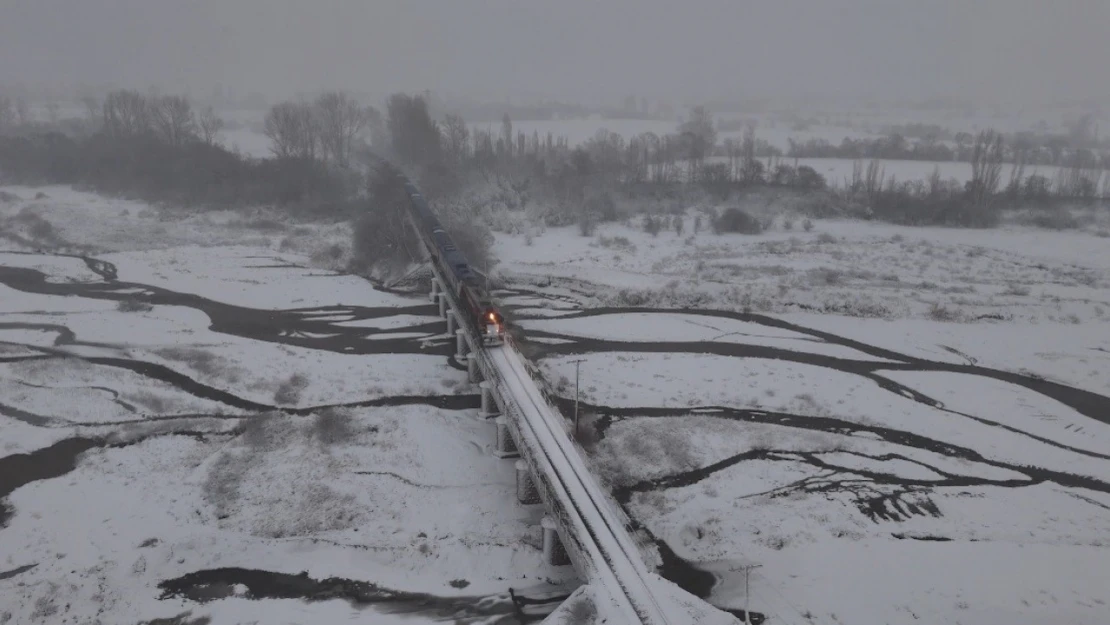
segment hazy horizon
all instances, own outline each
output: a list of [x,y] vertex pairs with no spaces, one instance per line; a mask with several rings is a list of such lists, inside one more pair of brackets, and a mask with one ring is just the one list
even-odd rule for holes
[[1068,0],[1051,4],[1035,0],[893,2],[866,0],[756,2],[705,0],[693,3],[611,0],[603,4],[576,0],[540,4],[489,0],[458,2],[295,2],[291,0],[198,0],[187,3],[164,0],[9,0],[0,11],[0,85],[21,85],[37,90],[100,84],[207,95],[219,83],[241,95],[256,91],[271,99],[322,89],[341,88],[381,96],[394,91],[431,91],[483,101],[545,97],[609,105],[629,94],[680,103],[717,99],[801,97],[907,99],[943,97],[1025,104],[1078,99],[1110,100],[1110,83],[1101,79],[1110,53],[1110,3],[1100,0]]

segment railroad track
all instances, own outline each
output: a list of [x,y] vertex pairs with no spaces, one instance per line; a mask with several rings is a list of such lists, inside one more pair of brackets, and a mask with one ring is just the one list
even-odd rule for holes
[[487,357],[520,409],[516,428],[523,439],[517,445],[528,445],[537,469],[545,474],[571,526],[565,529],[576,532],[578,545],[589,560],[595,580],[605,591],[615,610],[626,622],[665,625],[670,623],[665,608],[658,602],[650,578],[655,575],[647,570],[621,516],[614,509],[611,501],[589,474],[588,468],[566,433],[562,420],[557,418],[510,344],[485,350]]

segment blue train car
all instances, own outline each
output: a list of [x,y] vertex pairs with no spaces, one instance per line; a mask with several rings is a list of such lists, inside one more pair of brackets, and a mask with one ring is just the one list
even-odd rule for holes
[[446,272],[444,278],[450,282],[448,286],[463,309],[459,312],[464,321],[488,344],[498,344],[502,342],[504,333],[504,318],[463,254],[443,227],[425,199],[406,178],[405,186],[413,219],[435,263]]

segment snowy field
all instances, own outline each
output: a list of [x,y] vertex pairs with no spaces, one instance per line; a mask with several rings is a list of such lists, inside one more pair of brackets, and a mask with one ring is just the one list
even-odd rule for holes
[[222,130],[219,134],[219,140],[224,147],[247,156],[257,158],[268,158],[273,157],[272,142],[265,134],[251,127],[244,126],[240,128]]
[[539,548],[541,507],[516,505],[514,465],[493,457],[494,425],[477,417],[478,398],[464,371],[448,366],[454,344],[426,297],[386,293],[357,278],[330,271],[315,253],[349,237],[344,226],[278,223],[269,214],[178,213],[62,188],[4,187],[16,200],[0,203],[0,623],[146,623],[185,614],[180,623],[324,623],[519,622],[506,590],[539,597],[567,595],[574,589],[573,570],[544,565]]
[[585,422],[580,439],[596,470],[631,516],[679,557],[714,579],[709,597],[719,607],[740,608],[746,600],[743,566],[759,564],[751,575],[751,605],[775,623],[947,623],[1009,625],[1049,622],[1098,625],[1110,618],[1110,471],[1110,244],[1092,232],[1060,232],[1014,227],[979,231],[816,220],[810,230],[786,229],[774,206],[751,206],[775,218],[775,227],[760,236],[692,234],[695,210],[686,212],[683,236],[665,230],[655,237],[619,224],[605,224],[589,239],[573,228],[551,229],[531,239],[500,235],[495,251],[501,260],[502,300],[524,332],[525,352],[537,359],[555,393],[572,402],[577,368]]

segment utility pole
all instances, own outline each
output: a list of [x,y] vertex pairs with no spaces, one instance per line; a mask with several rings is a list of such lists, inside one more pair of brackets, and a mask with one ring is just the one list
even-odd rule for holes
[[749,580],[751,570],[763,566],[759,564],[750,564],[732,570],[743,570],[745,574],[745,591],[744,622],[749,624],[752,622],[750,608],[750,587]]
[[574,427],[574,432],[575,440],[577,441],[579,434],[579,389],[580,369],[580,365],[585,359],[580,359],[573,361],[576,366],[575,391]]

